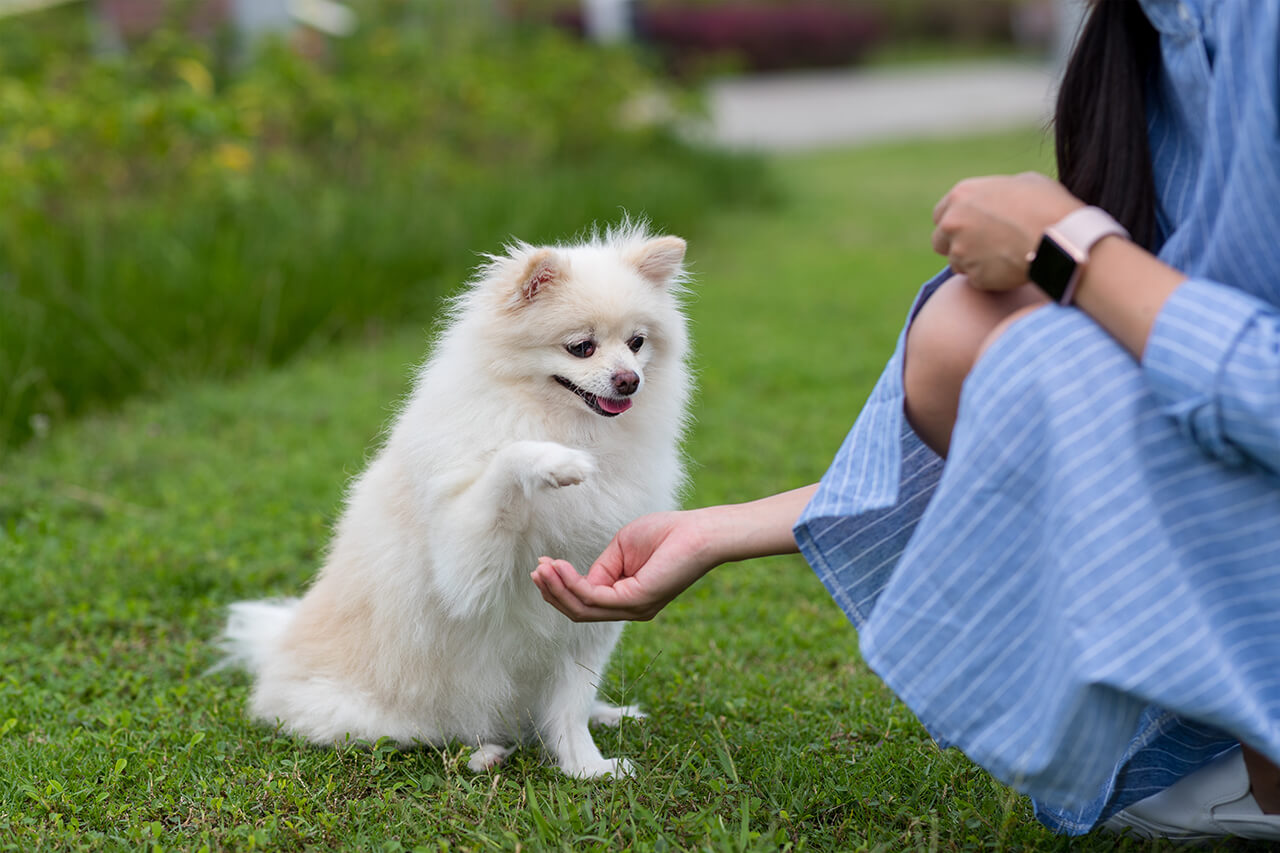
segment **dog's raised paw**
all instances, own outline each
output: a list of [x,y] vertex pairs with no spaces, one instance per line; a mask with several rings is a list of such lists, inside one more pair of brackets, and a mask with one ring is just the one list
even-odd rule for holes
[[538,478],[548,487],[557,488],[580,484],[597,471],[594,458],[587,452],[547,442],[546,450],[534,461],[534,469]]

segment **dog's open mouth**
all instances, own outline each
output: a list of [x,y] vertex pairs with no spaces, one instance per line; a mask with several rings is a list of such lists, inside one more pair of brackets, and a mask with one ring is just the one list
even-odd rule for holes
[[552,378],[560,384],[580,397],[592,411],[605,417],[614,417],[628,410],[633,404],[633,400],[626,398],[611,398],[589,393],[563,377],[557,375]]

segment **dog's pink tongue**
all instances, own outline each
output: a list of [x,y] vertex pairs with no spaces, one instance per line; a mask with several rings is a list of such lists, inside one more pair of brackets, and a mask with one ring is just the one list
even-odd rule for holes
[[632,400],[628,398],[618,399],[613,399],[605,397],[598,397],[597,400],[599,406],[605,411],[611,414],[619,414],[629,409],[632,405]]

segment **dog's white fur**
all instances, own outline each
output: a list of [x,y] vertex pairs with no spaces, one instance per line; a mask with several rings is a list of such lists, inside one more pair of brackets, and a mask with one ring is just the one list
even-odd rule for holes
[[[223,640],[230,659],[254,674],[251,715],[319,743],[388,738],[399,744],[461,742],[474,747],[469,764],[474,771],[492,767],[520,743],[540,742],[567,775],[588,777],[629,772],[625,759],[604,759],[588,730],[588,720],[614,724],[638,711],[596,701],[597,684],[622,628],[619,623],[574,624],[542,600],[528,575],[544,553],[588,567],[620,526],[642,513],[673,507],[684,474],[679,448],[689,390],[686,324],[680,308],[685,242],[675,237],[650,237],[643,227],[625,223],[575,245],[538,248],[519,242],[487,260],[471,283],[451,304],[448,320],[380,451],[353,484],[320,576],[303,598],[233,604]],[[639,381],[630,410],[605,418],[553,377],[560,375],[588,393],[621,399],[614,382],[629,372]],[[591,357],[576,357],[566,348],[587,340],[596,342]]]

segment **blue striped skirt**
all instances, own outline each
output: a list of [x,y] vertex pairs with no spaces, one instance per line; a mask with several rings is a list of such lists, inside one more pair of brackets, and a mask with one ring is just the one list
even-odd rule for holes
[[[1078,310],[1046,305],[1015,324],[988,350],[966,381],[946,466],[918,440],[903,417],[902,357],[905,335],[795,530],[800,549],[859,632],[863,657],[943,745],[958,747],[993,775],[1035,798],[1038,818],[1058,832],[1084,833],[1116,811],[1167,786],[1242,739],[1280,763],[1280,484],[1260,469],[1227,467],[1202,453],[1158,407],[1139,365],[1101,329]],[[946,275],[924,286],[917,308]]]

